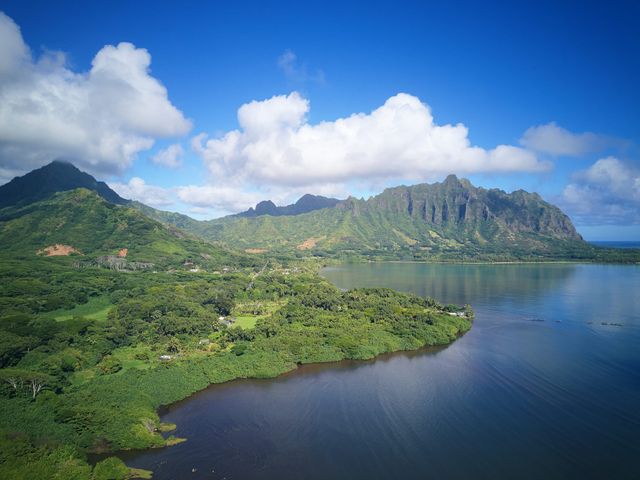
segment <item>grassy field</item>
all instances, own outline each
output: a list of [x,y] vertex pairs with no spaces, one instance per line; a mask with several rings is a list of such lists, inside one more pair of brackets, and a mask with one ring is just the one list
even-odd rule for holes
[[72,319],[74,317],[85,317],[83,318],[99,321],[105,321],[109,311],[113,306],[108,295],[104,295],[91,298],[87,303],[78,305],[72,309],[59,309],[42,315],[43,317],[53,319],[57,321],[64,321]]
[[234,326],[238,326],[246,330],[249,330],[255,328],[256,323],[260,318],[264,318],[265,316],[243,315],[234,317],[235,320],[233,324]]
[[286,303],[282,301],[261,301],[259,302],[244,302],[235,306],[232,318],[234,322],[233,325],[248,330],[255,328],[257,322],[262,319],[267,318]]

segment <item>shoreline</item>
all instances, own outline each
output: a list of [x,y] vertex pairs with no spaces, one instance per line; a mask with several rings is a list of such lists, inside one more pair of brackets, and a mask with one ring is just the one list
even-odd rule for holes
[[548,264],[552,265],[556,264],[561,265],[594,265],[639,266],[640,262],[602,262],[579,260],[543,260],[539,261],[527,260],[501,261],[472,261],[450,260],[388,260],[384,259],[376,260],[363,260],[349,260],[341,261],[339,260],[334,263],[328,263],[321,269],[332,267],[341,264],[414,264],[437,265],[544,265]]
[[[272,376],[260,377],[240,377],[217,383],[211,383],[204,388],[194,392],[185,397],[165,405],[161,405],[155,410],[159,418],[166,415],[181,404],[189,401],[196,396],[205,394],[210,389],[229,388],[240,382],[263,382],[284,381],[291,377],[299,375],[310,375],[325,370],[363,366],[367,364],[390,359],[397,356],[417,356],[429,354],[436,354],[448,348],[470,331],[473,326],[474,317],[470,317],[470,329],[458,332],[455,339],[448,343],[436,345],[425,345],[414,349],[383,352],[371,358],[362,359],[346,358],[339,360],[332,360],[321,362],[294,364],[292,368]],[[94,466],[98,462],[114,456],[126,462],[135,455],[156,450],[161,450],[175,445],[165,445],[140,448],[114,450],[106,452],[95,453],[87,452],[85,461]],[[180,443],[188,442],[188,438],[184,438]],[[164,423],[161,418],[159,423]]]

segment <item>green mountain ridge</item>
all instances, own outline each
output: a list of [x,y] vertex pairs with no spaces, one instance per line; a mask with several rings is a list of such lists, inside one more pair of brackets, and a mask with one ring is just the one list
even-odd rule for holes
[[205,241],[172,226],[163,224],[126,205],[118,205],[107,201],[96,192],[81,188],[56,193],[46,199],[23,206],[6,207],[0,210],[0,244],[3,256],[32,257],[37,254],[44,255],[47,248],[57,245],[74,248],[71,254],[78,262],[90,262],[102,257],[112,265],[117,264],[126,269],[127,265],[150,264],[164,266],[177,266],[187,262],[203,265],[250,264],[253,260],[241,254],[237,254],[222,246]]
[[[7,251],[34,252],[56,244],[68,245],[86,255],[115,255],[122,249],[128,249],[127,259],[140,262],[175,264],[179,261],[212,263],[208,259],[221,257],[249,263],[259,261],[247,259],[248,254],[293,257],[323,256],[428,261],[451,260],[458,261],[573,260],[639,262],[640,253],[637,249],[624,251],[594,247],[583,240],[566,214],[534,193],[518,190],[512,193],[473,186],[468,180],[451,175],[442,182],[389,188],[366,200],[351,197],[341,201],[308,195],[289,207],[276,207],[274,216],[263,209],[253,210],[253,215],[238,214],[202,222],[180,213],[161,211],[138,202],[123,199],[106,185],[68,163],[54,162],[22,177],[17,177],[0,189],[0,243]],[[71,191],[72,187],[90,188],[82,194]]]
[[175,225],[202,237],[220,241],[234,248],[306,255],[335,256],[352,255],[378,258],[428,260],[552,260],[556,259],[597,260],[624,257],[623,262],[638,257],[637,253],[621,253],[594,247],[583,240],[568,217],[557,207],[545,201],[538,194],[519,190],[508,194],[501,190],[476,187],[467,180],[451,175],[442,182],[389,188],[367,200],[351,197],[331,207],[293,216],[275,216],[265,215],[249,218],[230,216],[207,221],[197,221],[183,215],[157,211],[146,207],[143,211],[157,220]]
[[6,184],[0,187],[0,208],[18,205],[25,205],[48,198],[54,194],[60,192],[83,188],[94,191],[108,202],[121,205],[129,204],[129,201],[121,197],[105,183],[97,180],[93,177],[67,162],[56,160],[40,168],[34,170],[21,177],[16,177]]

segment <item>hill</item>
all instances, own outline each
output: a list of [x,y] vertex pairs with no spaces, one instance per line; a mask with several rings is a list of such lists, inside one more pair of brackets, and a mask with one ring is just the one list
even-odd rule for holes
[[87,265],[97,262],[109,267],[121,269],[135,269],[147,266],[177,266],[187,264],[216,266],[252,263],[251,259],[222,247],[194,237],[174,227],[168,226],[149,218],[133,208],[108,202],[96,192],[83,188],[55,193],[47,199],[21,206],[0,208],[0,244],[3,256],[30,258],[37,256],[73,256],[77,262]]
[[128,200],[123,199],[105,183],[97,180],[89,174],[81,171],[70,163],[59,161],[53,161],[47,165],[32,171],[21,177],[17,177],[4,185],[0,186],[0,208],[18,205],[24,205],[48,198],[56,193],[80,188],[84,188],[95,192],[108,202],[122,205],[127,204]]
[[[277,216],[265,215],[253,217],[231,216],[203,222],[189,221],[179,216],[181,227],[206,238],[218,240],[237,248],[285,252],[296,252],[300,255],[350,255],[423,260],[436,259],[528,260],[545,259],[600,259],[637,256],[637,252],[625,254],[595,248],[584,241],[568,217],[557,207],[545,201],[537,194],[519,190],[512,193],[473,186],[469,181],[450,175],[444,182],[390,188],[367,200],[351,198],[338,202],[335,206],[293,216]],[[166,215],[161,221],[178,222]]]
[[273,202],[269,200],[258,203],[255,208],[250,208],[243,212],[233,215],[236,217],[255,217],[264,215],[279,216],[287,216],[298,215],[321,209],[333,207],[338,204],[340,200],[328,197],[306,194],[293,204],[278,207]]
[[390,188],[367,200],[351,198],[342,201],[308,194],[290,206],[277,207],[271,202],[264,202],[242,213],[208,221],[199,221],[178,213],[160,211],[135,201],[125,200],[107,186],[70,164],[56,161],[0,187],[0,244],[5,251],[33,253],[34,249],[46,255],[68,253],[98,256],[112,256],[127,248],[127,261],[170,264],[208,260],[217,257],[252,263],[232,250],[281,256],[351,256],[387,259],[438,260],[567,260],[638,261],[640,253],[637,249],[624,251],[595,247],[583,241],[570,220],[559,208],[545,201],[537,194],[519,190],[512,193],[473,186],[468,180],[451,175],[444,182]]

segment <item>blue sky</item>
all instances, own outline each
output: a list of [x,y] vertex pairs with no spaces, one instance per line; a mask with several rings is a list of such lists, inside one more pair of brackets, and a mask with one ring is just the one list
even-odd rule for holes
[[[19,30],[20,39],[30,50],[0,72],[0,96],[11,108],[0,109],[0,176],[5,181],[46,161],[51,155],[65,157],[107,181],[119,191],[162,208],[208,218],[241,209],[264,197],[285,204],[305,192],[365,197],[393,184],[441,180],[448,173],[457,173],[484,187],[536,190],[569,213],[587,239],[640,239],[640,91],[637,86],[640,69],[639,8],[637,2],[484,2],[480,9],[475,2],[368,2],[346,5],[336,2],[175,2],[33,2],[2,1],[0,9]],[[26,100],[46,103],[46,116],[36,117],[25,106]],[[112,100],[122,87],[144,99]],[[2,132],[2,125],[20,125],[20,135]],[[16,40],[10,23],[3,23],[8,36]],[[238,121],[238,109],[245,104],[244,123]],[[362,112],[347,123],[335,121]],[[167,154],[157,154],[174,144]]]

